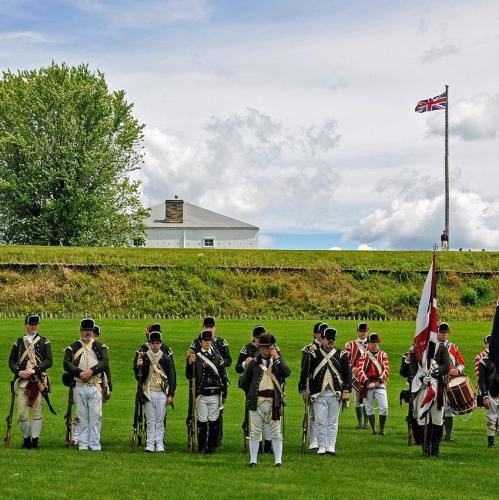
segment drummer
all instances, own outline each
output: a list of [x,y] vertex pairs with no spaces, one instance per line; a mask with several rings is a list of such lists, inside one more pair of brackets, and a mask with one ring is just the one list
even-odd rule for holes
[[[451,379],[463,374],[465,369],[465,362],[457,346],[448,340],[451,330],[449,324],[445,322],[441,322],[438,328],[437,337],[438,342],[442,343],[447,349],[449,353],[450,363],[450,368],[446,382],[448,383]],[[453,413],[447,397],[444,394],[444,421],[445,433],[444,440],[449,441],[453,441],[452,428],[453,430]]]

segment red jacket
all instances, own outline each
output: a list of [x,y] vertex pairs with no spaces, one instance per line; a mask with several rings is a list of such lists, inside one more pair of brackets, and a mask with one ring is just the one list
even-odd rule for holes
[[389,374],[389,362],[387,354],[383,350],[379,350],[375,353],[368,351],[377,361],[380,367],[379,371],[374,362],[372,362],[368,353],[358,360],[357,365],[358,370],[357,373],[357,377],[362,384],[369,381],[378,381],[385,384]]

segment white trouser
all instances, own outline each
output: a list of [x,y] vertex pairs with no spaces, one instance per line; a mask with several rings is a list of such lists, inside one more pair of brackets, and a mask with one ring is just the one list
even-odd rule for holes
[[151,391],[150,394],[151,401],[146,401],[144,406],[147,425],[147,448],[152,448],[163,449],[163,441],[165,430],[164,422],[166,415],[166,394],[161,391]]
[[336,393],[329,389],[328,389],[314,397],[314,403],[313,401],[317,430],[318,444],[319,448],[324,448],[331,451],[335,451],[336,439],[337,437],[339,414],[341,407],[341,403],[338,399]]
[[[443,424],[444,408],[439,409],[437,404],[438,394],[437,394],[432,405],[430,410],[428,413],[428,424],[431,415],[431,420],[433,425],[442,426]],[[425,418],[421,419],[418,418],[419,410],[420,409],[422,400],[426,391],[426,387],[422,386],[420,390],[414,398],[414,418],[418,420],[418,425],[423,426],[425,425]]]
[[308,425],[308,429],[310,444],[317,445],[317,428],[316,417],[314,409],[314,405],[311,401],[309,405]]
[[374,407],[374,400],[376,400],[378,404],[379,411],[379,415],[388,416],[388,406],[386,386],[385,384],[381,384],[380,387],[376,388],[368,389],[367,394],[365,401],[365,409],[367,415],[374,415],[375,412]]
[[272,420],[272,399],[264,399],[258,402],[256,411],[249,410],[250,424],[250,440],[256,440],[260,441],[262,438],[262,430],[265,424],[269,426],[270,430],[270,437],[272,440],[276,439],[282,441],[281,424],[281,420]]
[[499,397],[495,398],[489,395],[489,399],[490,405],[488,409],[486,409],[485,415],[487,431],[487,436],[494,436],[497,431],[497,427],[499,423]]
[[361,402],[360,392],[353,386],[352,387],[352,392],[354,403],[355,403],[355,407],[363,407],[365,406],[363,401]]
[[[30,437],[30,435],[34,438],[39,437],[42,424],[42,396],[39,394],[32,407],[28,407],[28,398],[24,391],[26,387],[20,387],[16,384],[15,394],[16,394],[18,414],[18,418],[21,430],[24,438]],[[30,412],[31,414],[31,421],[30,421]]]
[[203,422],[207,422],[208,420],[212,422],[218,420],[220,412],[221,406],[221,395],[219,394],[207,396],[199,395],[196,399],[196,414],[198,421]]
[[272,420],[272,399],[266,398],[259,398],[256,411],[249,410],[250,426],[250,461],[257,464],[257,459],[259,444],[262,438],[262,430],[266,424],[269,426],[274,454],[275,463],[281,463],[282,457],[282,443],[281,420]]
[[76,385],[74,389],[74,398],[76,409],[77,417],[79,421],[79,431],[78,442],[80,450],[90,449],[96,451],[101,449],[100,438],[102,419],[102,396],[99,387],[93,384],[86,384],[82,385]]

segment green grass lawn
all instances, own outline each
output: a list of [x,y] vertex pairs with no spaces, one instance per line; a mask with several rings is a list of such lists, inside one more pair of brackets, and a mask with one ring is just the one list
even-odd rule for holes
[[[201,325],[196,321],[166,321],[162,323],[167,342],[174,350],[178,377],[175,411],[169,410],[166,435],[167,454],[130,453],[134,394],[136,386],[132,370],[133,351],[143,342],[146,320],[100,320],[102,340],[109,345],[114,387],[113,398],[104,407],[101,454],[64,449],[65,429],[64,419],[67,391],[60,381],[64,347],[79,336],[77,320],[44,320],[39,330],[53,342],[54,366],[50,371],[53,384],[52,400],[58,415],[53,417],[44,406],[44,423],[39,450],[20,450],[21,437],[18,425],[14,427],[12,449],[0,449],[0,485],[2,498],[114,498],[165,497],[304,498],[361,497],[382,498],[499,498],[499,450],[488,450],[486,444],[483,410],[476,411],[467,422],[455,417],[455,442],[442,444],[441,460],[424,460],[418,447],[407,448],[405,418],[406,406],[400,407],[398,398],[405,381],[398,375],[401,355],[411,343],[414,332],[414,322],[380,322],[371,324],[371,331],[378,331],[383,339],[382,348],[388,352],[392,369],[388,384],[390,410],[386,436],[371,436],[366,430],[355,430],[355,415],[352,407],[341,414],[336,457],[300,456],[300,447],[303,404],[297,390],[301,347],[310,340],[313,321],[269,321],[264,324],[275,336],[293,372],[288,382],[283,469],[274,469],[271,455],[262,456],[256,469],[247,469],[248,456],[242,454],[243,393],[238,388],[234,365],[240,347],[249,341],[255,321],[218,321],[218,333],[229,341],[234,362],[228,370],[232,384],[226,404],[223,447],[213,456],[190,455],[186,450],[187,383],[183,375],[186,349]],[[4,368],[0,383],[0,412],[3,418],[7,413],[11,375],[6,365],[13,340],[23,333],[22,320],[1,319],[0,324],[0,361]],[[490,331],[491,323],[454,323],[452,338],[460,346],[468,365],[468,373],[472,376],[474,355],[483,349],[482,337]],[[354,337],[355,323],[346,321],[335,321],[339,345]],[[423,489],[420,484],[426,478],[431,486]],[[4,435],[5,425],[2,420],[1,430]]]

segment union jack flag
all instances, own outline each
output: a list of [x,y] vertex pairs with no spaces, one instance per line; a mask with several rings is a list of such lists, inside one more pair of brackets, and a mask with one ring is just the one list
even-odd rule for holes
[[447,92],[445,92],[438,96],[431,98],[419,101],[415,109],[416,112],[421,113],[425,112],[430,111],[445,109],[447,105]]

